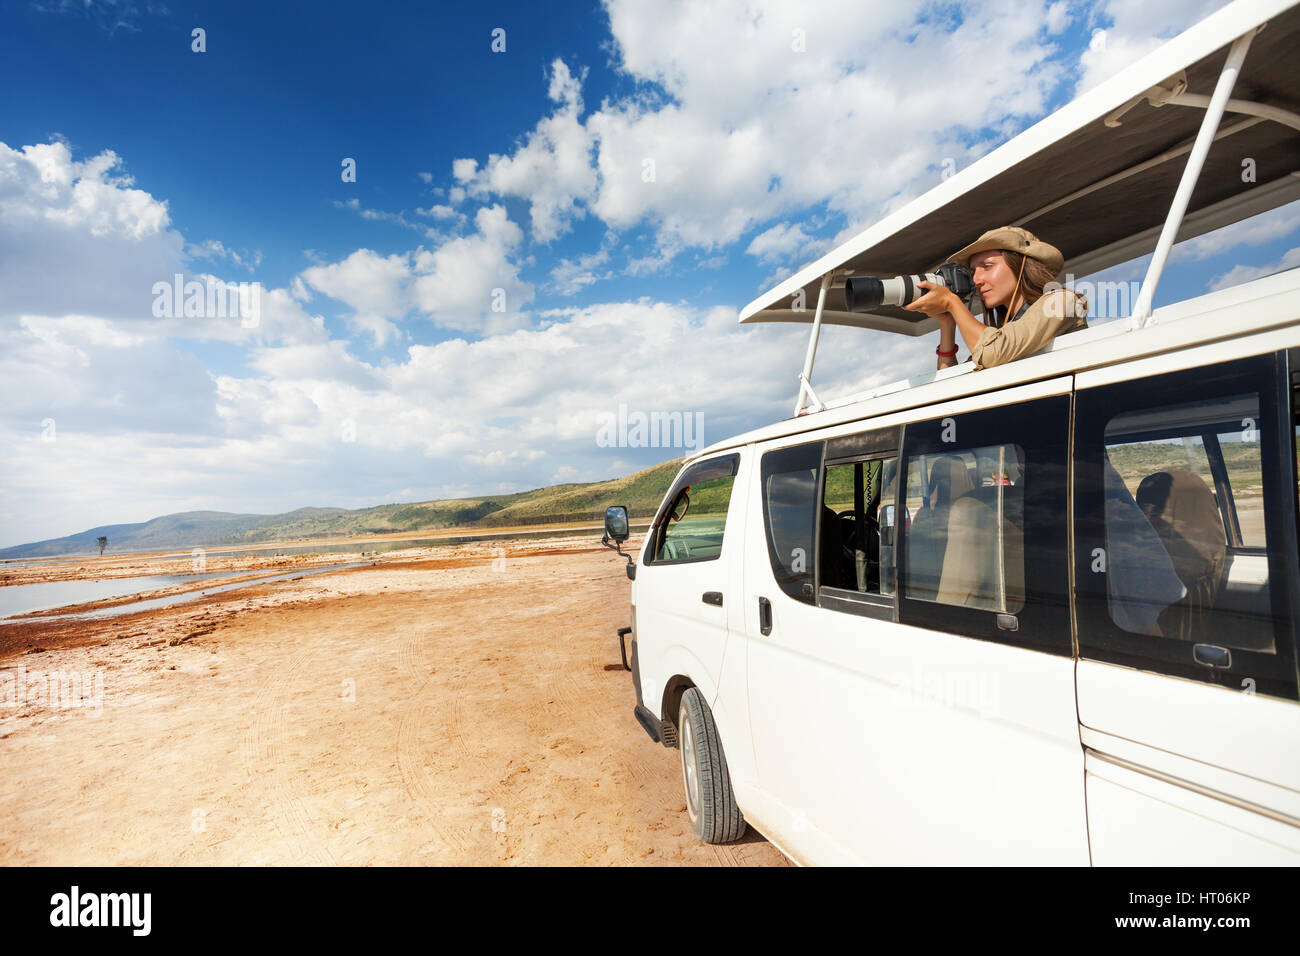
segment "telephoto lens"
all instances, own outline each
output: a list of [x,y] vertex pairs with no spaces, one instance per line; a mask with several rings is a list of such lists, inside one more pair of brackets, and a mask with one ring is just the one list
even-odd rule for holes
[[967,267],[952,263],[947,263],[939,268],[938,273],[913,274],[881,279],[874,277],[855,277],[847,279],[845,285],[846,308],[852,312],[864,312],[883,306],[901,307],[910,304],[928,291],[919,285],[923,281],[948,288],[964,300],[970,296],[973,290],[973,280]]
[[937,284],[944,284],[939,275],[931,273],[898,276],[892,278],[858,277],[846,279],[845,296],[847,310],[854,312],[864,312],[882,306],[900,307],[909,304],[926,292],[918,283],[925,281]]

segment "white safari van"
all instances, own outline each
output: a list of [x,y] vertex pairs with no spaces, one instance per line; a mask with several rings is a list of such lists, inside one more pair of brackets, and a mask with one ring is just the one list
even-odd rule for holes
[[[1300,864],[1300,705],[1296,688],[1300,566],[1297,538],[1297,390],[1300,386],[1300,269],[1151,310],[1152,298],[1172,244],[1300,199],[1300,5],[1238,0],[754,301],[740,319],[811,324],[795,417],[714,445],[684,464],[631,565],[633,626],[620,633],[634,681],[637,720],[653,740],[679,750],[689,818],[703,841],[736,841],[750,824],[797,862],[916,864]],[[990,370],[961,366],[823,405],[810,384],[819,331],[826,322],[918,336],[937,328],[925,315],[885,307],[869,316],[845,310],[843,278],[926,271],[986,228],[1021,224],[1062,248],[1068,273],[1083,275],[1154,252],[1131,317],[1059,337],[1049,350]],[[607,514],[607,537],[628,538],[626,509]]]

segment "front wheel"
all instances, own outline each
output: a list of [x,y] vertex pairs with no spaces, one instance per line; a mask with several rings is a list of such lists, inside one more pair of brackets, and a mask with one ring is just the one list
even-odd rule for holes
[[713,844],[732,843],[744,835],[746,825],[732,791],[726,760],[713,718],[699,691],[690,687],[682,696],[679,712],[679,743],[688,815],[695,833],[702,842]]

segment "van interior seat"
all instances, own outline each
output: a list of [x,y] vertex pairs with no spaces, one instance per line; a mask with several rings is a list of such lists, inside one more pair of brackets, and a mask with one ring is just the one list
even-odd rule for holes
[[974,491],[975,483],[966,464],[956,455],[946,455],[935,460],[931,466],[928,487],[930,493],[917,515],[912,518],[907,544],[908,590],[910,596],[933,600],[938,592],[948,539],[949,513],[953,503]]
[[[948,522],[946,553],[944,557],[937,600],[954,605],[1002,611],[999,571],[1005,572],[1005,610],[1016,611],[1024,605],[1024,583],[1023,532],[1014,497],[1005,493],[1010,486],[993,486],[973,490],[953,503]],[[998,528],[998,495],[1003,494],[1004,513],[1001,534]],[[1003,547],[1004,568],[999,565],[998,548]]]
[[1200,476],[1186,469],[1173,469],[1148,475],[1139,483],[1135,500],[1160,538],[1172,562],[1174,570],[1187,589],[1187,595],[1167,609],[1160,617],[1160,627],[1165,636],[1197,641],[1206,639],[1210,617],[1221,586],[1226,554],[1226,537],[1221,515],[1214,495]]

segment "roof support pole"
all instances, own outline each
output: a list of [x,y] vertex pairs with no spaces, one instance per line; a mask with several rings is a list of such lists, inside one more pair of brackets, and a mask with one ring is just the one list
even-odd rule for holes
[[1159,238],[1130,320],[1130,328],[1141,328],[1149,323],[1155,291],[1181,224],[1209,150],[1216,136],[1217,130],[1251,42],[1258,27],[1236,39],[1231,46],[1192,149]]
[[818,299],[803,369],[799,376],[800,388],[795,408],[795,416],[799,415],[803,412],[805,395],[809,396],[816,407],[817,412],[823,410],[823,406],[812,389],[811,378],[816,351],[818,344],[823,312],[828,289],[832,281],[832,272],[828,272],[822,277]]

